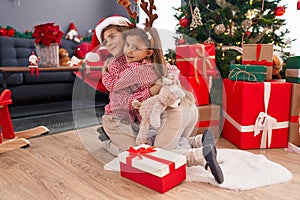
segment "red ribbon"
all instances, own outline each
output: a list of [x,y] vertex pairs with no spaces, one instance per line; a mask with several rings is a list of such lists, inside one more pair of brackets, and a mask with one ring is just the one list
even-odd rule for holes
[[298,123],[299,121],[299,116],[290,116],[290,122],[294,123]]
[[216,126],[220,124],[220,121],[218,120],[206,120],[204,121],[198,121],[197,125],[199,126],[197,127],[205,127],[212,126]]
[[132,166],[132,161],[135,157],[139,157],[141,160],[144,157],[151,159],[164,164],[168,165],[169,167],[170,172],[174,171],[175,169],[175,163],[171,161],[160,158],[150,155],[148,154],[156,151],[153,146],[151,146],[147,148],[143,147],[136,149],[135,149],[132,147],[131,146],[129,150],[126,150],[130,153],[129,154],[126,158],[126,163],[131,166]]
[[256,49],[256,60],[254,61],[245,61],[241,62],[244,64],[255,65],[273,66],[273,61],[269,62],[268,62],[265,60],[263,60],[259,61],[259,59],[261,52],[262,44],[257,44]]

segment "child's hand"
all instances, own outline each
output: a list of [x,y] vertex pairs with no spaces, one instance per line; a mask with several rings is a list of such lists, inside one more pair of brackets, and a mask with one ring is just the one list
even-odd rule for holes
[[103,66],[102,69],[102,74],[106,73],[108,70],[108,61],[109,59],[105,61]]
[[136,140],[136,145],[147,144],[148,144],[148,139],[143,137],[139,135],[137,135]]
[[151,96],[153,96],[159,93],[160,89],[161,89],[162,85],[163,84],[161,79],[158,79],[154,85],[150,88],[150,92]]

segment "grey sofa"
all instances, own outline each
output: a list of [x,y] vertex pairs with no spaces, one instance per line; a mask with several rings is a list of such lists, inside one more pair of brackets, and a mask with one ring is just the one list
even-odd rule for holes
[[[33,77],[28,73],[17,73],[13,74],[8,78],[7,83],[7,88],[12,91],[12,97],[14,105],[23,104],[27,104],[46,101],[53,101],[67,99],[71,99],[74,82],[76,77],[72,71],[62,71],[58,72],[40,72],[39,78]],[[35,53],[34,39],[19,38],[9,37],[0,36],[0,67],[19,66],[28,66],[29,64],[28,58],[33,50]],[[79,44],[72,41],[63,39],[61,46],[62,47],[68,50],[70,58],[72,56],[75,50]],[[0,91],[2,91],[3,85],[3,76],[0,72]]]

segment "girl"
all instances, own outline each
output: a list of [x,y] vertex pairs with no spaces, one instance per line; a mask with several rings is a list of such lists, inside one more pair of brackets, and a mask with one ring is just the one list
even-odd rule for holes
[[[104,141],[104,147],[112,154],[117,155],[131,146],[135,146],[137,131],[138,133],[138,125],[135,123],[138,116],[137,110],[133,110],[131,103],[134,98],[142,101],[158,93],[161,85],[157,84],[151,87],[151,81],[155,82],[155,78],[147,81],[136,79],[138,77],[144,77],[139,74],[140,70],[135,71],[135,69],[142,69],[142,65],[148,66],[149,73],[154,77],[156,72],[156,79],[169,73],[179,72],[176,66],[169,65],[165,62],[161,48],[161,45],[158,33],[152,28],[146,31],[147,38],[150,45],[143,49],[145,58],[134,60],[139,56],[134,56],[131,47],[135,50],[141,50],[132,43],[138,41],[128,37],[125,49],[126,59],[133,62],[132,66],[126,64],[122,66],[120,71],[112,75],[110,72],[110,67],[119,69],[119,67],[113,67],[111,60],[108,64],[108,70],[103,75],[103,83],[110,88],[110,103],[105,108],[105,113],[102,117],[103,127],[109,138],[109,140]],[[216,152],[212,131],[206,131],[202,138],[199,136],[192,138],[189,137],[195,125],[198,118],[198,113],[193,97],[190,93],[186,92],[187,94],[179,108],[166,110],[162,117],[162,125],[156,133],[154,142],[154,146],[184,154],[187,156],[187,166],[204,164],[203,155],[211,171],[218,183],[223,182],[223,174],[216,160]],[[121,41],[122,37],[117,37],[119,41],[115,40],[111,36],[111,28],[103,27],[95,30],[99,36],[109,51],[115,50],[117,44],[124,44],[124,41]],[[183,138],[189,141],[189,145],[194,148],[182,149],[178,143]],[[126,91],[127,85],[134,92],[128,95],[129,90]],[[127,80],[140,80],[137,84]],[[127,97],[122,99],[120,98],[123,94],[127,94]],[[113,106],[116,105],[120,106],[124,109],[118,109]],[[129,76],[130,72],[134,72],[136,76]],[[109,78],[114,80],[107,83],[106,82]],[[153,64],[148,63],[148,57]],[[148,52],[153,52],[151,56]],[[146,86],[141,85],[146,82]],[[130,111],[123,116],[126,111]],[[114,47],[109,48],[110,44]],[[203,145],[203,148],[198,148]],[[138,63],[135,62],[143,60]]]

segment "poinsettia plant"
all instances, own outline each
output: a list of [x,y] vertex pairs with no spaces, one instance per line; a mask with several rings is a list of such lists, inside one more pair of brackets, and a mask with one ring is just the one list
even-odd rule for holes
[[56,43],[61,44],[61,41],[64,33],[61,30],[60,32],[59,26],[54,24],[55,23],[47,23],[43,24],[37,25],[34,27],[34,32],[32,33],[32,37],[35,38],[35,43],[41,45],[50,46],[51,43]]

